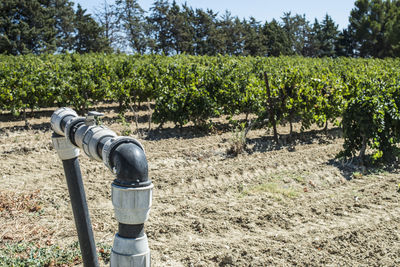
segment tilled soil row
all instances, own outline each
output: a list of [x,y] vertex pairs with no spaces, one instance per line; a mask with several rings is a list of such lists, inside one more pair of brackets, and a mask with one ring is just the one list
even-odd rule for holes
[[[334,158],[342,148],[343,139],[319,137],[309,142],[294,142],[291,146],[273,147],[263,130],[251,131],[246,152],[236,157],[227,154],[232,137],[231,133],[182,138],[160,138],[156,140],[141,140],[145,146],[149,164],[149,174],[155,185],[152,211],[146,229],[152,253],[153,266],[266,266],[307,265],[314,266],[329,265],[358,266],[363,265],[398,266],[400,251],[400,216],[399,196],[397,192],[398,172],[369,174],[361,174],[365,170],[347,166]],[[2,241],[12,242],[37,240],[59,244],[65,246],[77,240],[61,163],[50,145],[50,132],[30,131],[11,132],[0,137],[0,166],[3,191],[18,192],[37,192],[40,211],[0,215],[0,223],[4,229],[19,229],[19,231],[3,231]],[[80,159],[88,201],[97,242],[111,244],[113,236],[117,229],[110,199],[110,184],[113,178],[101,162],[93,162],[83,155]]]

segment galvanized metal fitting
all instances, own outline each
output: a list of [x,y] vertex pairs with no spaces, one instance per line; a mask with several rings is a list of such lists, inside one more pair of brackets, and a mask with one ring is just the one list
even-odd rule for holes
[[74,136],[73,133],[70,132],[73,131],[73,127],[79,124],[79,123],[83,123],[85,119],[84,117],[76,117],[68,121],[68,122],[65,127],[64,131],[65,137],[73,143],[74,142],[70,139],[75,137]]
[[102,161],[102,155],[99,155],[97,151],[97,147],[101,139],[105,138],[106,137],[116,137],[116,133],[107,128],[103,126],[96,126],[94,127],[89,127],[87,131],[85,132],[82,143],[82,147],[85,153],[90,157],[98,161]]
[[76,130],[75,135],[75,142],[78,147],[82,148],[83,146],[83,141],[84,137],[89,130],[94,127],[96,127],[97,126],[92,126],[82,125]]
[[134,188],[118,186],[119,185],[112,184],[111,196],[116,218],[118,222],[125,224],[129,224],[133,225],[138,224],[142,224],[148,220],[150,209],[152,205],[152,190],[154,186],[153,183],[145,187],[138,187]]
[[111,165],[110,155],[114,149],[118,146],[123,143],[133,143],[137,145],[145,152],[144,148],[141,143],[137,140],[133,138],[129,137],[120,136],[113,138],[106,142],[104,145],[102,152],[102,158],[105,165],[114,173],[112,163]]
[[57,152],[61,160],[66,160],[74,158],[79,156],[79,148],[75,147],[66,137],[58,135],[53,135],[52,137],[52,141],[53,145]]
[[76,112],[73,110],[69,108],[64,107],[57,110],[52,114],[50,122],[51,123],[51,127],[53,130],[55,132],[60,135],[64,135],[64,131],[63,133],[61,126],[61,123],[64,118],[68,116],[72,116],[76,117],[78,116]]
[[123,267],[127,266],[132,267],[150,267],[151,263],[150,250],[148,244],[148,240],[146,235],[138,238],[124,238],[116,234],[114,240],[112,251],[111,250],[110,265],[112,267]]

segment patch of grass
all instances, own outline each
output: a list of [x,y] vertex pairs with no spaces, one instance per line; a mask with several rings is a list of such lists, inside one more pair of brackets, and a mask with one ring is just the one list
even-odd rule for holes
[[241,197],[243,197],[252,194],[259,194],[266,193],[272,196],[273,198],[280,199],[283,197],[290,198],[295,198],[298,196],[299,192],[295,189],[291,187],[284,186],[278,183],[272,182],[268,182],[270,183],[264,183],[246,188],[241,193]]
[[104,263],[108,265],[110,260],[112,246],[100,243],[101,244],[97,244],[98,250],[99,259],[103,261]]
[[131,126],[130,128],[130,123],[126,121],[125,117],[121,114],[119,114],[119,120],[118,118],[117,122],[121,123],[121,124],[123,128],[121,131],[121,135],[124,136],[130,136],[132,133]]
[[288,180],[288,179],[296,181],[296,182],[301,184],[304,185],[306,184],[306,176],[310,175],[308,174],[310,173],[302,172],[297,172],[283,171],[285,172],[280,172],[273,175],[272,178],[273,181],[277,181]]
[[353,171],[352,178],[357,179],[361,179],[363,176],[363,174],[359,172],[354,172]]
[[7,243],[2,246],[0,250],[0,266],[71,266],[82,262],[78,244],[77,242],[67,248],[63,249],[56,245],[42,247],[39,245],[31,242],[27,243],[19,242],[21,243]]
[[[46,246],[41,246],[32,242],[6,243],[0,246],[0,266],[48,266],[46,267],[55,266],[73,266],[82,263],[82,259],[78,241],[63,249],[56,245]],[[111,249],[111,245],[97,244],[99,260],[105,264],[109,264]]]
[[303,185],[306,185],[306,181],[304,177],[302,176],[294,176],[293,179],[297,182]]

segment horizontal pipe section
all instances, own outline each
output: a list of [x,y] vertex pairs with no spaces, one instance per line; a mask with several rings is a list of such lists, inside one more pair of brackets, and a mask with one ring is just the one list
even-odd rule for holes
[[109,136],[107,136],[103,138],[99,141],[99,143],[97,147],[97,151],[98,155],[102,158],[102,151],[105,144],[105,143],[111,139],[113,138]]

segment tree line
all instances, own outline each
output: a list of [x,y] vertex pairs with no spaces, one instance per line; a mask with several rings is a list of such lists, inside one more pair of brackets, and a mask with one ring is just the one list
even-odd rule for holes
[[0,53],[13,55],[74,52],[78,53],[97,52],[126,52],[142,54],[151,53],[169,55],[181,54],[200,55],[236,55],[265,56],[298,55],[310,57],[336,57],[340,56],[359,57],[375,57],[379,58],[400,56],[400,0],[356,0],[350,14],[348,27],[340,31],[338,26],[328,14],[320,21],[316,19],[312,22],[308,21],[305,15],[286,13],[278,20],[260,22],[253,17],[241,19],[227,11],[222,15],[210,9],[193,8],[187,4],[179,5],[175,1],[155,0],[151,8],[146,12],[136,0],[116,0],[114,4],[110,4],[105,1],[91,15],[78,4],[76,8],[71,0],[1,0],[0,5]]

